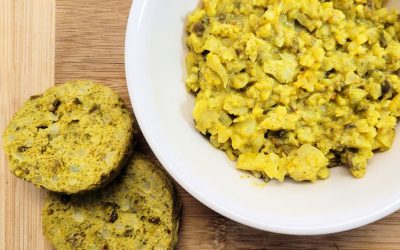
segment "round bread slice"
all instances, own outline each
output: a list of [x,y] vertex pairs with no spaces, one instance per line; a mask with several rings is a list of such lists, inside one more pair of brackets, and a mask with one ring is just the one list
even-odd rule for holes
[[60,194],[50,193],[46,199],[42,214],[42,218],[44,234],[57,249],[173,249],[177,243],[180,211],[181,204],[176,192],[175,187],[167,174],[142,155],[136,154],[130,163],[110,185],[106,187],[87,194],[68,196]]
[[132,115],[120,97],[108,87],[86,80],[84,81],[72,81],[49,89],[41,95],[31,97],[14,116],[7,127],[3,136],[3,146],[8,157],[10,170],[18,177],[34,184],[52,191],[70,194],[79,193],[97,188],[111,181],[125,164],[131,149],[131,143],[134,132]]

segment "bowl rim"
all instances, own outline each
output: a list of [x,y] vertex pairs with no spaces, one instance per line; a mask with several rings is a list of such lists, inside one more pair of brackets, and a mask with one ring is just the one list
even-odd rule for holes
[[287,227],[279,225],[269,224],[247,218],[237,213],[231,211],[220,205],[192,186],[189,182],[179,175],[172,166],[172,156],[165,153],[156,141],[151,132],[146,125],[151,121],[147,119],[143,108],[137,97],[139,93],[140,86],[134,81],[134,71],[130,69],[132,64],[140,63],[140,58],[132,57],[133,52],[137,45],[137,37],[141,37],[139,31],[147,0],[137,0],[132,4],[127,24],[125,43],[125,69],[126,79],[129,95],[137,121],[147,142],[157,158],[172,177],[190,194],[204,205],[223,216],[247,226],[261,230],[270,232],[291,235],[320,235],[337,233],[357,228],[369,224],[385,217],[395,212],[400,209],[400,200],[396,200],[379,209],[374,212],[362,217],[358,217],[352,220],[323,226],[309,227]]

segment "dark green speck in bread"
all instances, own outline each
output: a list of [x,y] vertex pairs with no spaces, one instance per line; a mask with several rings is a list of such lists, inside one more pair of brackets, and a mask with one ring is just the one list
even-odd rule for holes
[[9,166],[12,172],[18,177],[39,186],[55,192],[71,194],[84,192],[103,186],[112,180],[124,165],[131,149],[131,143],[134,132],[132,115],[120,97],[108,87],[89,81],[84,80],[80,81],[72,81],[49,89],[41,95],[31,97],[13,117],[3,135],[3,146],[8,158]]
[[109,186],[87,194],[67,196],[59,194],[50,193],[46,200],[42,215],[44,234],[57,250],[82,249],[107,249],[111,250],[128,249],[173,249],[177,243],[180,211],[181,205],[174,186],[168,175],[150,161],[144,156],[139,154],[134,156],[131,162]]

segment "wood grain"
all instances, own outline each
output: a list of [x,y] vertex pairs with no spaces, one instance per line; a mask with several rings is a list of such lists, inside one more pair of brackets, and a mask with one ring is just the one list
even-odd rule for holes
[[[125,101],[129,103],[128,93],[126,87],[124,68],[124,38],[127,18],[131,2],[127,0],[58,0],[56,9],[55,64],[55,82],[61,83],[71,79],[85,78],[104,82],[121,94]],[[52,84],[53,80],[54,48],[54,8],[55,0],[0,0],[0,58],[1,132],[12,114],[29,95],[39,92]],[[307,237],[281,235],[259,231],[236,223],[212,211],[200,203],[179,187],[179,192],[184,203],[179,245],[178,249],[327,249],[400,249],[400,211],[376,223],[351,231],[332,235]],[[30,185],[18,180],[8,173],[3,153],[0,153],[0,200],[0,249],[49,249],[42,236],[40,225],[40,206],[43,194]],[[151,154],[151,151],[142,137],[138,149]]]
[[[89,78],[104,82],[119,92],[127,103],[129,102],[128,93],[126,87],[124,69],[124,38],[127,19],[131,1],[123,0],[88,0],[84,1],[76,0],[58,0],[57,5],[56,46],[56,82],[63,82],[69,79]],[[343,233],[325,236],[304,237],[300,236],[287,236],[264,232],[241,225],[215,213],[200,203],[179,187],[179,192],[184,203],[182,222],[180,234],[179,249],[322,249],[400,249],[400,212],[397,213],[369,226]],[[140,150],[152,153],[142,138],[142,142],[139,146]]]
[[[55,0],[0,0],[0,97],[1,102],[0,111],[1,116],[0,129],[1,133],[13,114],[29,96],[41,92],[54,84],[54,72]],[[16,178],[9,172],[3,152],[0,152],[0,211],[1,215],[0,228],[0,249],[49,249],[49,248],[41,233],[41,208],[44,192],[37,189],[32,185]]]

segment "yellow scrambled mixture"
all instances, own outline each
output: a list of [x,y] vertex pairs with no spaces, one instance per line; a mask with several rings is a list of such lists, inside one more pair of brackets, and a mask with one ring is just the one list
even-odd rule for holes
[[388,150],[393,142],[397,120],[400,115],[400,24],[398,15],[395,11],[382,8],[382,0],[336,0],[332,1],[312,0],[203,0],[202,6],[189,16],[187,26],[189,52],[187,56],[188,77],[186,82],[188,89],[197,96],[193,113],[197,129],[209,138],[212,145],[226,152],[231,159],[238,161],[237,168],[250,171],[257,176],[268,180],[274,178],[282,182],[287,175],[297,181],[312,181],[329,177],[329,167],[345,165],[355,177],[365,176],[367,162],[375,152]]

